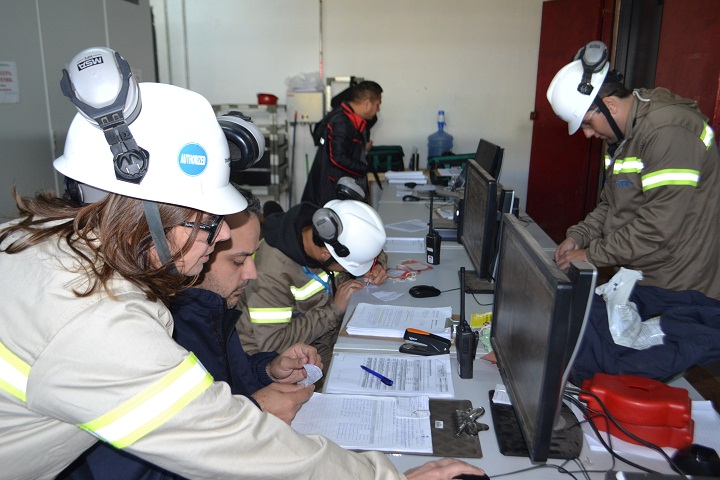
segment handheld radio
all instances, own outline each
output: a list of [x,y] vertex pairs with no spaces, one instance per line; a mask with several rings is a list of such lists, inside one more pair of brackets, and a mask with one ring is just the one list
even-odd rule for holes
[[473,378],[473,364],[479,340],[479,332],[472,330],[465,318],[465,268],[461,266],[460,273],[460,320],[456,329],[455,342],[458,365],[458,371],[460,378],[465,379]]
[[430,209],[429,230],[426,236],[426,253],[427,263],[434,265],[440,264],[440,251],[442,238],[438,232],[433,229],[433,204],[434,192],[430,192]]

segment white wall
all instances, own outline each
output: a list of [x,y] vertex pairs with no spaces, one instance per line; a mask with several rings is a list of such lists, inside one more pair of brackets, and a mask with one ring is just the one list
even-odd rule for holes
[[0,179],[0,219],[17,215],[15,203],[11,195],[12,187],[16,186],[22,195],[31,196],[40,189],[56,190],[62,189],[61,175],[56,175],[51,163],[62,151],[67,130],[76,111],[70,101],[62,95],[59,84],[63,69],[69,60],[82,49],[93,46],[108,46],[122,53],[132,66],[134,73],[146,81],[155,81],[155,73],[149,0],[140,0],[136,3],[117,0],[0,0],[0,61],[15,61],[20,99],[18,103],[0,104],[0,165],[2,172]]
[[[436,130],[436,111],[445,109],[448,132],[455,137],[454,153],[473,153],[481,137],[505,147],[505,159],[501,180],[504,185],[515,188],[525,205],[532,127],[529,117],[534,108],[537,61],[543,0],[292,0],[151,0],[158,32],[160,79],[196,90],[206,96],[212,104],[235,103],[255,103],[257,92],[275,93],[284,104],[287,78],[320,70],[321,50],[325,77],[356,75],[379,82],[385,90],[379,121],[372,132],[375,145],[402,145],[408,159],[413,147],[418,147],[423,165],[427,154],[427,136]],[[297,193],[301,191],[305,176],[304,155],[315,156],[307,125],[297,127],[296,163]]]

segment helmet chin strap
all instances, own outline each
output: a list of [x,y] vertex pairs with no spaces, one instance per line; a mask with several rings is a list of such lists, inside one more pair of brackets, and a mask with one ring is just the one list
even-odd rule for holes
[[335,295],[336,291],[335,276],[333,271],[329,270],[329,266],[336,261],[331,254],[328,259],[321,263],[320,267],[321,267],[323,271],[327,274],[332,287],[333,295]]
[[169,263],[171,274],[180,275],[175,265],[171,260],[171,254],[164,231],[157,203],[153,201],[143,200],[143,204],[145,217],[162,266]]
[[617,139],[614,145],[619,145],[624,139],[624,135],[615,121],[604,102],[597,95],[593,102],[596,107],[603,113],[607,120]]

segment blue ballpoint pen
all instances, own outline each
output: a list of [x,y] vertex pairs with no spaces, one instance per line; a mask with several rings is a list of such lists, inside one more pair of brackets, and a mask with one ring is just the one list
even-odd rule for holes
[[367,372],[375,376],[380,379],[381,382],[386,385],[391,386],[393,385],[393,380],[391,380],[379,373],[363,365],[359,366]]

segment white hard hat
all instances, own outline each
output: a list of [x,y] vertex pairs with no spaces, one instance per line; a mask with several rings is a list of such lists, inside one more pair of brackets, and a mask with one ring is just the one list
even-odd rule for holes
[[554,77],[547,91],[547,97],[556,115],[568,123],[568,131],[571,135],[579,129],[583,118],[592,104],[610,68],[609,64],[606,62],[600,71],[592,74],[590,83],[593,88],[589,95],[583,94],[577,88],[582,82],[584,70],[581,60],[575,60],[562,68]]
[[[386,240],[386,235],[382,221],[376,211],[366,203],[353,200],[331,200],[322,208],[332,210],[340,220],[336,242],[324,242],[326,246],[336,261],[350,273],[355,276],[361,276],[368,272],[372,267],[375,259],[381,252]],[[337,250],[338,246],[347,248],[347,255],[341,256]]]
[[229,183],[230,157],[227,140],[208,101],[199,94],[176,86],[153,83],[141,83],[138,88],[142,99],[140,114],[129,124],[129,129],[138,146],[150,153],[147,173],[138,184],[117,179],[113,164],[115,159],[102,130],[90,122],[80,112],[76,115],[69,129],[63,155],[54,160],[54,167],[63,175],[99,189],[135,198],[178,205],[219,215],[236,213],[247,208],[247,200]]

